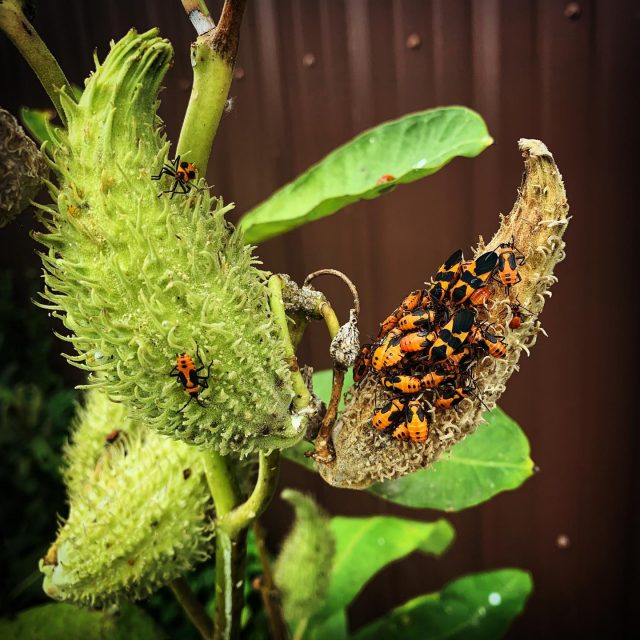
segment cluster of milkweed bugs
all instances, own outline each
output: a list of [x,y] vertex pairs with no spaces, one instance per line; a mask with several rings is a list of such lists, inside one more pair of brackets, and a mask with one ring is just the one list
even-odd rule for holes
[[[362,347],[354,365],[354,381],[359,384],[367,374],[375,375],[387,393],[387,403],[375,409],[372,421],[374,427],[396,439],[422,443],[427,441],[430,412],[454,409],[467,397],[477,397],[472,371],[479,358],[487,355],[500,359],[506,358],[507,348],[505,341],[482,316],[484,307],[491,297],[490,282],[495,282],[509,293],[522,279],[517,268],[525,263],[525,256],[512,242],[499,245],[497,249],[485,252],[472,261],[465,263],[462,250],[455,251],[440,268],[426,288],[411,292],[393,313],[383,320],[376,339]],[[521,327],[524,307],[516,302],[510,304],[511,316],[509,329]]]

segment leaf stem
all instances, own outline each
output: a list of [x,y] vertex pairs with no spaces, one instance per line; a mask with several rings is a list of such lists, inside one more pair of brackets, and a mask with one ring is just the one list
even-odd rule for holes
[[54,56],[24,14],[21,0],[4,0],[0,5],[0,28],[13,43],[23,57],[34,71],[52,102],[62,122],[66,127],[66,117],[60,101],[60,92],[64,90],[69,96],[73,96],[72,88]]
[[278,483],[280,454],[279,450],[275,450],[270,453],[259,452],[259,468],[257,481],[251,494],[245,502],[220,518],[218,522],[218,529],[224,529],[231,537],[246,528],[261,515],[271,501]]
[[193,23],[194,17],[198,17],[198,24],[194,23],[199,34],[191,49],[191,60],[194,76],[192,91],[177,146],[176,155],[184,156],[197,165],[201,175],[206,173],[212,146],[224,109],[232,79],[232,74],[238,47],[240,26],[246,0],[225,0],[220,19],[217,27],[206,30],[207,26],[214,23],[203,0],[195,1],[181,0]]
[[289,632],[282,611],[280,594],[275,584],[268,552],[265,540],[265,532],[257,518],[252,525],[255,537],[258,553],[262,567],[262,577],[259,588],[264,608],[266,612],[272,639],[275,640],[288,640],[289,636]]
[[200,634],[203,640],[210,640],[212,635],[213,627],[212,621],[208,617],[204,608],[198,600],[186,580],[182,578],[178,578],[170,583],[170,587],[176,599]]
[[270,308],[275,322],[279,329],[282,340],[285,346],[285,356],[292,372],[292,381],[294,393],[293,406],[297,409],[302,409],[307,407],[311,399],[310,393],[300,372],[296,356],[294,347],[291,341],[287,317],[282,294],[282,289],[283,285],[282,280],[279,275],[272,275],[268,281],[269,299]]

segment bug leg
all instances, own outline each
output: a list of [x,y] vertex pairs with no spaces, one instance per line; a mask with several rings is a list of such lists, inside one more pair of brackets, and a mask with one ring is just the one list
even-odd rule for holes
[[179,413],[183,412],[185,408],[189,405],[189,403],[193,400],[194,396],[190,396],[188,401],[176,412]]

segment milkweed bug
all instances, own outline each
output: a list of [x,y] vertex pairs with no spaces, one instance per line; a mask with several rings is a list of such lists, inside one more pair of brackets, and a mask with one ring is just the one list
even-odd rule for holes
[[390,330],[374,350],[371,362],[375,371],[379,372],[385,367],[392,366],[402,359],[402,353],[399,348],[400,338],[402,334],[401,329],[395,328]]
[[394,328],[398,323],[399,314],[397,309],[396,311],[389,315],[380,325],[380,329],[377,338],[378,341],[382,340],[387,333]]
[[418,331],[405,334],[401,339],[399,343],[400,349],[404,352],[415,352],[424,350],[432,344],[436,338],[435,332],[426,331]]
[[456,388],[452,387],[444,387],[438,394],[434,403],[437,408],[446,409],[456,408],[462,400],[470,395],[473,391],[471,387],[460,387]]
[[383,430],[397,423],[402,418],[404,409],[404,403],[399,398],[395,398],[381,408],[375,411],[372,422],[374,427],[379,430]]
[[429,357],[432,362],[440,362],[455,352],[464,342],[472,326],[475,319],[475,312],[471,309],[463,309],[458,311],[450,321],[440,331],[429,352]]
[[416,290],[408,294],[400,305],[399,310],[401,314],[409,312],[414,310],[421,302],[423,298],[425,292],[422,290]]
[[390,174],[384,174],[376,181],[376,185],[379,186],[395,180],[394,176]]
[[358,382],[365,376],[367,371],[371,364],[371,345],[367,344],[362,346],[357,356],[353,366],[353,374],[354,382]]
[[473,347],[469,345],[465,345],[449,356],[448,360],[453,364],[459,368],[463,361],[472,357],[474,353]]
[[459,305],[466,301],[474,292],[482,287],[488,279],[494,270],[498,261],[498,254],[493,251],[484,253],[473,262],[463,269],[462,273],[456,285],[450,290],[450,298],[454,305]]
[[458,280],[462,269],[463,251],[460,249],[453,253],[441,267],[439,268],[429,291],[432,298],[438,301],[442,302],[451,286]]
[[509,328],[514,330],[520,328],[524,317],[522,310],[524,309],[527,313],[527,315],[532,315],[530,311],[529,311],[518,302],[510,304],[510,308],[512,315],[509,324]]
[[498,248],[498,261],[496,271],[496,277],[501,284],[505,287],[508,292],[511,287],[517,284],[521,281],[521,276],[517,267],[523,265],[526,259],[524,255],[515,245],[513,242],[500,244]]
[[482,343],[492,357],[502,359],[506,357],[507,351],[506,345],[504,343],[505,338],[502,336],[494,334],[485,330],[483,332]]
[[415,329],[431,330],[436,319],[436,311],[432,308],[428,308],[424,309],[417,309],[401,317],[398,323],[398,327],[403,331],[409,331]]
[[403,441],[410,439],[410,433],[405,422],[403,422],[396,426],[393,430],[391,435],[395,439]]
[[[200,376],[197,374],[205,368],[204,363],[197,369],[191,357],[188,353],[184,352],[176,356],[176,363],[169,375],[177,379],[183,387],[184,392],[189,395],[189,399],[182,408],[178,410],[178,413],[182,412],[194,398],[200,406],[205,406],[198,397],[201,391],[208,388],[208,382],[209,372],[211,364],[207,367],[207,376]],[[198,354],[200,361],[202,361]]]
[[196,178],[197,168],[195,164],[190,162],[180,162],[180,155],[171,163],[165,163],[158,174],[150,177],[153,180],[160,180],[164,174],[174,178],[174,182],[171,189],[161,192],[159,196],[165,193],[171,193],[171,199],[176,193],[177,189],[180,189],[180,193],[185,195],[190,193],[192,186],[188,183]]
[[470,296],[469,299],[470,304],[474,306],[480,306],[486,304],[490,298],[490,291],[488,287],[481,287],[473,292]]
[[108,444],[112,444],[117,441],[120,436],[121,432],[120,430],[112,430],[105,438],[105,443]]
[[411,394],[418,393],[423,390],[423,383],[421,378],[419,377],[408,375],[393,375],[389,376],[381,377],[381,382],[386,388],[405,394]]
[[426,441],[428,434],[428,422],[426,413],[423,408],[421,401],[417,400],[412,400],[407,405],[405,412],[405,423],[411,440],[418,443],[422,443]]
[[434,389],[446,382],[453,379],[456,374],[452,372],[457,371],[457,367],[452,367],[454,371],[448,371],[442,370],[442,372],[435,371],[431,371],[423,376],[422,380],[423,384],[426,389]]

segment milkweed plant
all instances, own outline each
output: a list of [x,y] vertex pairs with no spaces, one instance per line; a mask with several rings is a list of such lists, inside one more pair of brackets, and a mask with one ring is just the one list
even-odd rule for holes
[[[57,111],[59,127],[43,112],[23,108],[22,121],[41,146],[38,150],[12,116],[3,111],[0,164],[9,181],[0,194],[4,226],[31,202],[40,213],[33,234],[43,266],[43,287],[35,303],[64,327],[56,333],[69,364],[85,371],[84,398],[73,420],[62,469],[69,510],[60,516],[58,534],[39,564],[44,592],[54,601],[0,622],[1,637],[27,637],[33,629],[63,627],[70,637],[163,637],[163,630],[134,603],[167,585],[202,638],[270,637],[275,638],[499,638],[523,609],[533,584],[524,570],[507,568],[463,576],[436,592],[417,596],[354,632],[349,628],[348,607],[381,568],[414,552],[441,556],[454,541],[454,530],[444,517],[433,522],[389,516],[333,518],[308,495],[286,488],[281,494],[295,512],[291,530],[275,558],[268,552],[260,517],[276,492],[281,457],[293,459],[334,486],[366,491],[403,506],[458,511],[480,504],[500,492],[518,487],[534,473],[528,443],[519,426],[495,405],[509,379],[542,330],[538,317],[554,283],[553,267],[563,258],[568,209],[562,180],[551,154],[540,140],[519,140],[525,171],[512,212],[499,218],[495,236],[458,260],[424,259],[426,287],[385,321],[395,328],[361,342],[357,325],[362,301],[349,277],[330,268],[295,283],[288,275],[272,273],[258,260],[260,243],[335,212],[358,200],[387,196],[398,186],[433,174],[456,157],[475,157],[493,142],[480,115],[457,105],[414,113],[359,134],[243,216],[235,227],[225,217],[233,207],[206,182],[207,165],[232,78],[245,0],[227,0],[216,23],[202,0],[181,0],[198,36],[192,46],[193,88],[177,145],[168,141],[157,113],[159,89],[173,62],[173,46],[156,31],[130,31],[112,45],[81,88],[73,88],[25,15],[21,0],[0,2],[0,27],[33,68]],[[295,350],[311,321],[325,323],[333,370],[315,372],[298,361]],[[340,320],[317,283],[320,276],[341,278],[354,296],[350,316]],[[430,283],[433,274],[441,292],[458,282],[465,296],[484,291],[476,309],[463,312]],[[201,565],[214,567],[206,600],[192,591],[190,575]],[[477,327],[475,351],[461,321],[472,313]],[[476,258],[493,251],[492,272],[482,273]],[[466,382],[438,389],[435,381],[464,375]],[[254,593],[260,596],[259,623],[246,603]],[[49,198],[31,201],[43,183]],[[420,332],[420,322],[433,324],[431,334]],[[250,580],[251,557],[259,568]]]

